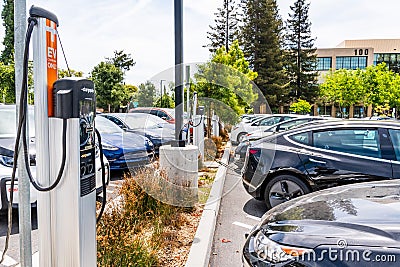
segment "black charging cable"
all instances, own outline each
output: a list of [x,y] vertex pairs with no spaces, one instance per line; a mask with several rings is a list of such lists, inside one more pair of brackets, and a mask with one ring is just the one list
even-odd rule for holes
[[13,195],[15,184],[15,180],[17,165],[16,160],[19,154],[19,145],[22,134],[23,142],[23,147],[24,161],[29,179],[32,184],[37,190],[42,192],[54,189],[60,182],[65,167],[66,155],[66,142],[67,120],[63,119],[63,139],[62,143],[63,149],[62,162],[56,179],[54,183],[46,188],[38,185],[32,176],[30,169],[29,153],[26,134],[27,124],[26,114],[28,110],[27,96],[28,86],[28,70],[29,50],[29,46],[33,30],[37,23],[37,19],[30,17],[28,19],[28,27],[25,38],[25,43],[23,63],[23,76],[21,89],[21,93],[19,101],[20,107],[19,105],[18,123],[17,134],[14,149],[14,161],[11,179],[10,192],[10,198],[8,204],[8,226],[4,250],[1,258],[0,263],[4,262],[5,255],[8,249],[12,226],[12,213]]
[[193,120],[191,123],[192,125],[191,126],[192,128],[196,128],[201,125],[201,124],[204,120],[204,116],[202,114],[201,117],[200,121],[197,125],[193,125]]
[[[67,123],[67,119],[63,119],[62,140],[62,154],[61,165],[59,169],[57,177],[53,183],[47,187],[43,187],[38,184],[34,179],[31,173],[30,169],[29,152],[26,135],[26,125],[27,121],[26,116],[27,110],[27,93],[28,89],[27,80],[28,67],[29,49],[30,37],[33,30],[33,27],[37,24],[37,20],[33,18],[28,18],[29,25],[27,35],[29,34],[29,38],[26,39],[24,55],[24,59],[23,78],[21,94],[20,100],[19,123],[18,130],[22,129],[22,136],[23,148],[24,160],[28,176],[31,182],[35,189],[41,192],[45,192],[50,191],[56,187],[60,182],[65,168],[66,158],[66,143]],[[21,130],[17,134],[15,147],[18,147],[21,136]],[[18,149],[16,149],[14,158],[17,158],[19,153]],[[22,124],[22,127],[19,126]]]
[[96,224],[99,222],[102,216],[105,209],[106,203],[106,196],[107,198],[106,191],[106,186],[105,171],[105,167],[103,157],[103,150],[101,140],[101,136],[98,130],[96,128],[95,131],[98,141],[100,153],[100,159],[102,171],[102,205],[100,211],[96,220]]

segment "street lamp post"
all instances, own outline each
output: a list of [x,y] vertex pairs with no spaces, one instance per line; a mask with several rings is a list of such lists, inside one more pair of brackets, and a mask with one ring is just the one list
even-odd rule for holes
[[163,81],[167,81],[163,79],[161,79],[160,82],[160,107],[164,107],[162,106],[163,102],[162,99],[163,101],[163,90],[162,85]]
[[179,147],[182,146],[184,147],[185,145],[180,133],[183,125],[183,104],[182,106],[183,98],[182,94],[183,90],[183,0],[174,0],[174,16],[175,48],[175,137],[176,141],[175,145]]

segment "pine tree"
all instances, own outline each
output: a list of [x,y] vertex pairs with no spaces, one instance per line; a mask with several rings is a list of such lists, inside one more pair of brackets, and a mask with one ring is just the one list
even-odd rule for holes
[[4,48],[2,52],[1,51],[0,59],[4,64],[8,64],[13,62],[14,60],[14,0],[4,0],[3,11],[2,9],[1,17],[3,21],[3,25],[5,28],[5,35],[3,41]]
[[301,98],[311,102],[315,102],[315,98],[318,93],[317,78],[318,74],[315,70],[316,62],[316,49],[314,46],[315,39],[311,37],[311,24],[309,20],[308,13],[310,4],[303,0],[296,0],[293,6],[290,7],[291,11],[289,14],[289,18],[286,23],[286,28],[287,32],[286,37],[286,50],[287,68],[290,78],[291,95],[297,98]]
[[238,23],[239,19],[238,11],[238,7],[235,0],[223,0],[223,7],[218,8],[218,12],[214,13],[216,17],[214,26],[209,25],[211,31],[207,32],[207,37],[211,43],[203,47],[208,47],[210,52],[213,53],[218,49],[223,46],[227,52],[233,41],[238,39],[239,33],[239,27]]
[[266,98],[270,106],[276,108],[284,103],[287,97],[288,92],[287,88],[288,82],[284,66],[283,43],[283,35],[282,37],[283,24],[278,12],[276,0],[243,0],[244,15],[243,26],[241,33],[241,39],[246,57],[254,71],[258,72],[258,76],[255,82]]

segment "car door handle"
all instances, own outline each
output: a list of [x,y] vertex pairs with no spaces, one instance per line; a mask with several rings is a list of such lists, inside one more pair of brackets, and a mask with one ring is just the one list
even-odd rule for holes
[[315,168],[315,172],[322,174],[332,174],[338,171],[338,169],[325,167],[326,166],[318,166]]
[[318,160],[311,158],[309,158],[309,161],[315,163],[326,165],[326,163],[327,162]]

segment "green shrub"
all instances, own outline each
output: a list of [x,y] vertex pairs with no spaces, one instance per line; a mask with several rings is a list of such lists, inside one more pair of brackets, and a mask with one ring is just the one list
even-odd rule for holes
[[[155,171],[147,169],[138,172],[135,178],[129,177],[125,177],[119,192],[121,199],[120,203],[115,203],[107,207],[100,222],[97,226],[97,252],[98,266],[109,266],[113,267],[126,266],[160,266],[159,257],[159,250],[163,245],[165,235],[164,230],[166,226],[180,227],[185,222],[180,213],[184,211],[190,211],[190,209],[176,207],[165,204],[155,199],[146,193],[139,184],[140,184],[151,175],[155,177]],[[154,183],[155,191],[159,185]]]

